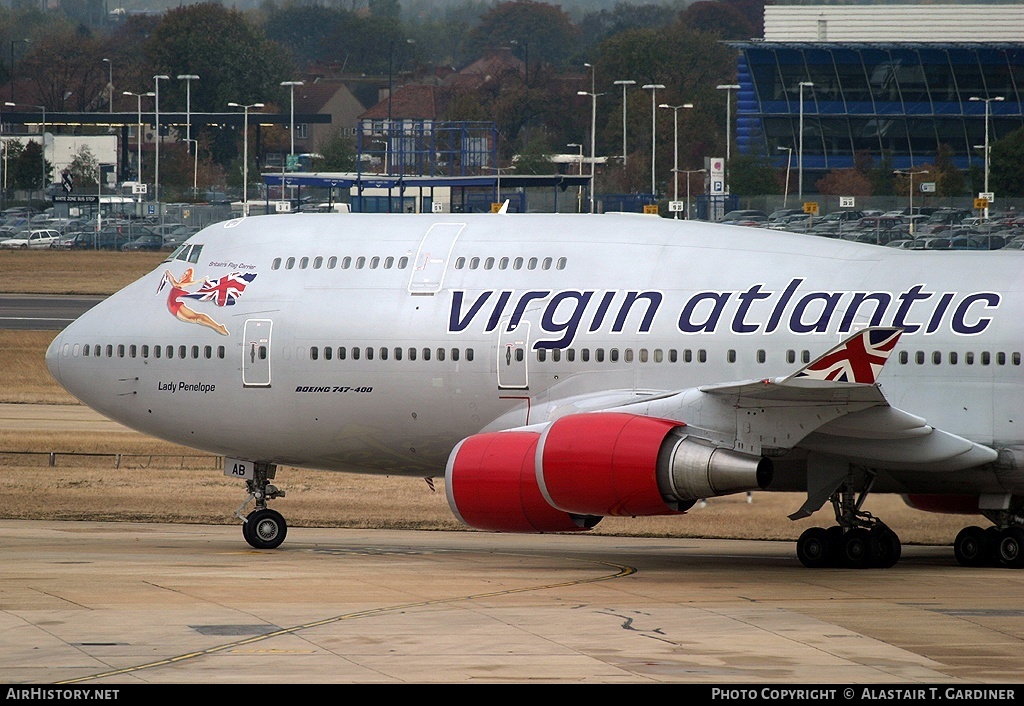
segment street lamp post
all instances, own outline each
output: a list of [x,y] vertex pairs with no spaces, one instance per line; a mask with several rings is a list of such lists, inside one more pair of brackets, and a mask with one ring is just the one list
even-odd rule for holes
[[194,164],[193,187],[193,198],[197,198],[197,183],[198,161],[198,141],[194,139],[186,139],[186,143],[194,144],[195,148]]
[[114,88],[112,80],[112,60],[108,58],[103,58],[101,61],[108,64],[108,82],[107,86],[108,100],[108,113],[112,113],[113,95]]
[[726,192],[729,191],[728,171],[731,158],[731,91],[740,89],[740,85],[736,84],[722,84],[716,86],[716,89],[726,91],[727,100],[726,121],[726,142],[725,181]]
[[295,110],[294,92],[296,86],[304,86],[304,81],[283,81],[280,85],[289,87],[290,91],[290,155],[294,160],[295,150],[295,124],[294,120]]
[[159,163],[161,136],[160,127],[159,98],[159,80],[169,80],[169,76],[165,75],[154,75],[155,91],[154,90],[155,101],[155,126],[156,130],[155,141],[154,187],[154,199],[157,205],[158,212],[160,211],[159,174]]
[[578,95],[585,96],[590,96],[592,99],[592,115],[590,135],[590,147],[591,157],[590,180],[589,198],[590,204],[590,213],[595,213],[595,181],[596,143],[595,139],[596,133],[596,113],[597,97],[605,93],[598,94],[593,92],[578,91]]
[[666,88],[663,84],[645,84],[642,88],[646,90],[651,90],[652,100],[652,131],[651,154],[651,195],[656,197],[656,122],[657,107],[656,96],[657,90]]
[[243,216],[248,216],[247,186],[248,182],[248,114],[250,108],[255,108],[262,109],[265,104],[257,103],[244,105],[233,102],[229,102],[228,107],[243,108],[244,113],[243,166]]
[[[182,74],[177,76],[177,80],[186,80],[186,138],[185,140],[187,144],[193,142],[191,139],[191,112],[190,108],[191,102],[191,84],[192,80],[199,80],[200,76],[192,74]],[[198,145],[196,142],[196,149],[198,149]]]
[[[984,192],[989,194],[989,159],[990,155],[989,134],[990,110],[990,104],[993,100],[999,102],[1004,100],[1003,96],[987,98],[983,98],[976,96],[969,97],[969,101],[980,101],[985,103],[984,147]],[[989,210],[987,206],[984,210],[984,219],[987,220],[989,215]]]
[[637,81],[631,80],[615,80],[614,85],[622,85],[622,153],[623,167],[626,167],[627,157],[627,100],[626,95],[627,87],[631,85],[635,85]]
[[[679,171],[678,166],[678,111],[681,109],[692,109],[693,105],[689,103],[677,106],[665,104],[660,104],[660,108],[673,110],[674,139],[673,142],[674,148],[673,177],[674,186],[673,197],[674,202],[678,202],[678,175]],[[678,211],[676,211],[674,217],[678,220]],[[687,187],[689,190],[689,180],[687,176]],[[688,204],[687,206],[687,218],[688,214]]]
[[929,174],[928,170],[915,170],[911,169],[900,169],[894,170],[894,174],[906,175],[909,176],[909,219],[910,217],[909,233],[912,239],[914,236],[914,223],[913,200],[913,180],[915,175],[920,175]]
[[[578,173],[581,177],[583,173],[583,145],[579,143],[569,143],[566,147],[574,148],[578,148]],[[582,211],[582,185],[578,189],[578,213]]]
[[787,151],[787,166],[785,183],[784,194],[784,201],[783,208],[787,208],[788,198],[788,194],[790,178],[790,170],[792,158],[792,147],[778,146],[777,149]]
[[[143,129],[141,107],[141,97],[152,97],[156,94],[152,92],[142,93],[135,93],[124,90],[123,95],[137,97],[138,122],[137,129],[137,168],[136,181],[142,185],[142,153]],[[138,199],[141,204],[142,198],[141,191],[138,192]]]
[[40,109],[42,113],[42,125],[40,137],[42,169],[42,179],[41,190],[42,194],[41,198],[45,200],[45,194],[47,178],[45,142],[46,126],[46,109],[44,105],[22,104],[18,104],[11,102],[6,102],[5,105],[10,106],[23,105],[27,107]]
[[798,188],[799,200],[803,203],[803,150],[804,128],[804,87],[814,87],[813,82],[804,81],[799,83],[799,114],[798,157]]

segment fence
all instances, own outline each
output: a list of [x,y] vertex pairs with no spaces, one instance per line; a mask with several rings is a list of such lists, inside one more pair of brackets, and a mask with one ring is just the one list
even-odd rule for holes
[[163,455],[153,454],[51,452],[28,452],[0,451],[0,466],[58,467],[63,466],[123,469],[194,470],[223,470],[223,458],[219,456],[204,455],[172,454]]

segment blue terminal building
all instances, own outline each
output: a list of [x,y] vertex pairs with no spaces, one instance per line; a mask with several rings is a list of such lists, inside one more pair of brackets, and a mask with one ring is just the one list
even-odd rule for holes
[[856,154],[869,155],[877,165],[883,158],[896,170],[934,162],[940,145],[948,145],[953,163],[960,168],[983,167],[987,114],[989,145],[1024,126],[1024,42],[906,42],[752,41],[728,43],[738,50],[737,147],[740,154],[763,157],[784,168],[790,158],[795,169],[800,153],[800,127],[803,122],[802,168],[812,181],[830,170],[853,167]]

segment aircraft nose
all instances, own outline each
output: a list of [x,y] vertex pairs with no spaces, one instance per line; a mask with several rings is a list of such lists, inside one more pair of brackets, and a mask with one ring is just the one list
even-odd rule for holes
[[64,334],[62,332],[52,341],[47,350],[45,356],[45,360],[47,368],[51,375],[57,382],[62,384],[60,373],[60,367],[59,363],[61,350],[63,345]]

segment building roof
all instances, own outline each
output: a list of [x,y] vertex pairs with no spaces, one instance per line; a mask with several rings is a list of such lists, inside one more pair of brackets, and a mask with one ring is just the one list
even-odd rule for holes
[[764,40],[771,42],[952,42],[1020,42],[1024,34],[1024,4],[900,4],[894,3],[863,5],[769,5],[764,8]]

